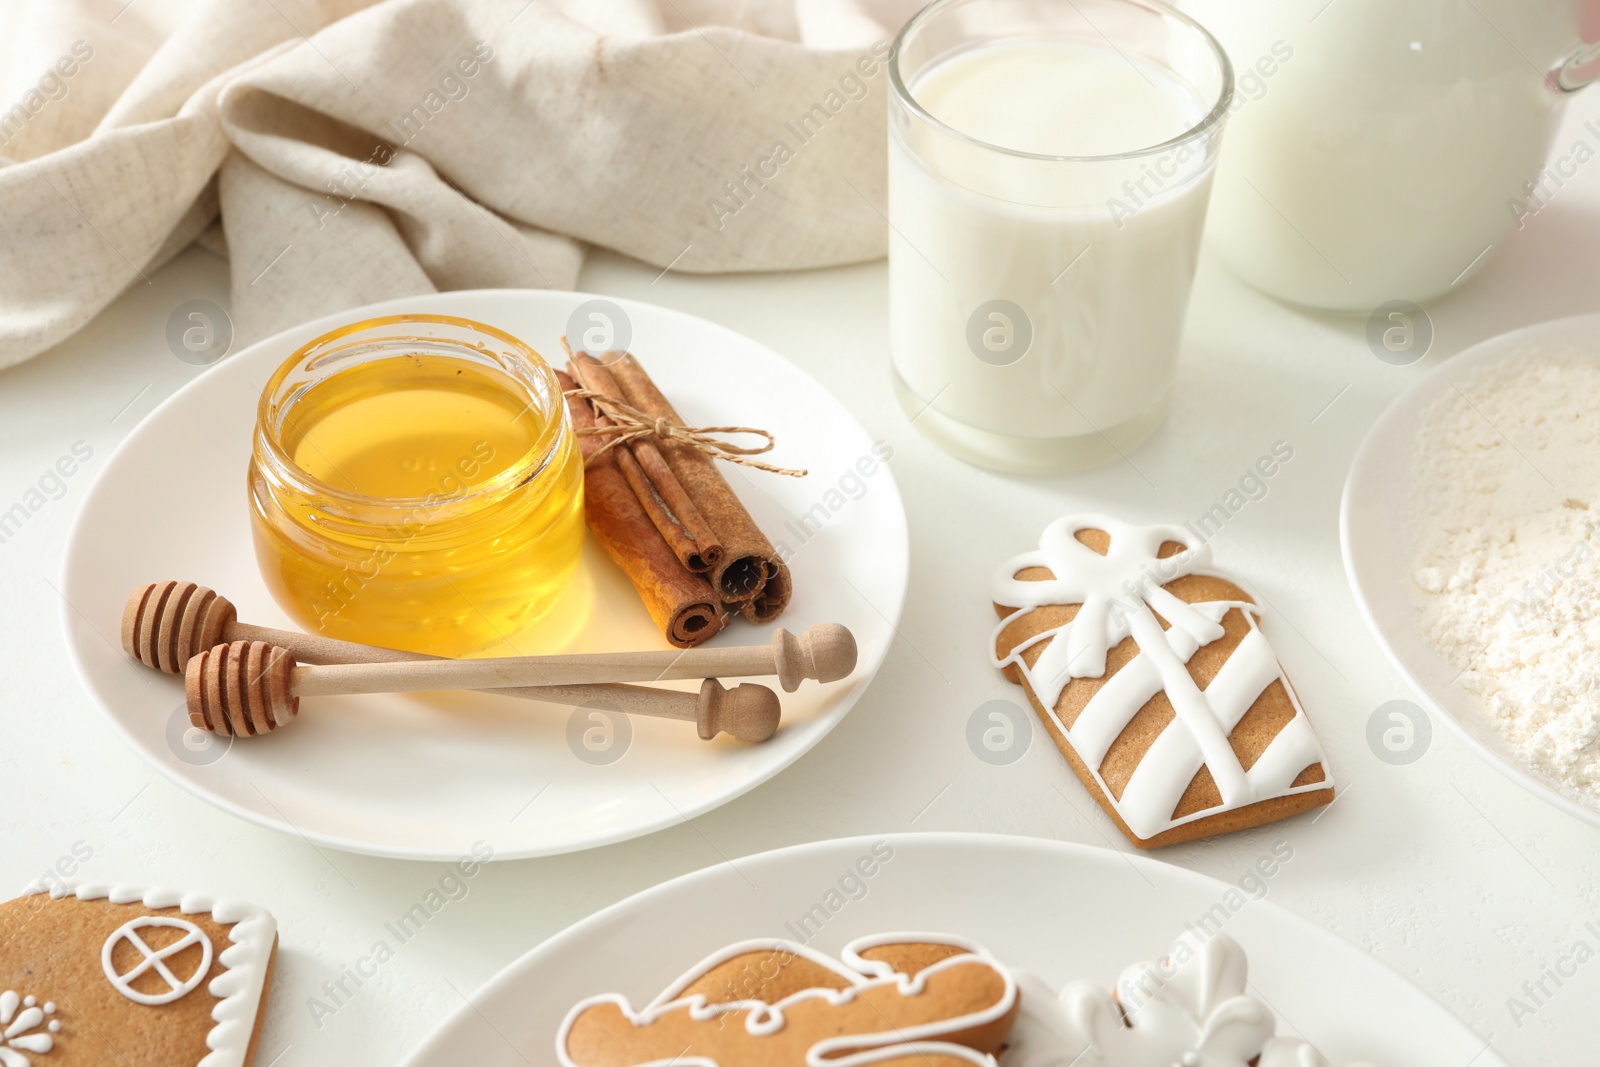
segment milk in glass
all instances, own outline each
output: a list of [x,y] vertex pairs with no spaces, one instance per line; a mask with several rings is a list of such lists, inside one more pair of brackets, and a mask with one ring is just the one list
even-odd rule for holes
[[1056,469],[1102,459],[1147,437],[1161,421],[1174,379],[1184,318],[1205,220],[1216,139],[1205,123],[1220,101],[1219,77],[1188,76],[1136,49],[1042,33],[979,42],[954,50],[914,71],[903,86],[915,106],[903,121],[893,121],[889,157],[891,349],[899,397],[914,423],[969,460],[1009,469]]

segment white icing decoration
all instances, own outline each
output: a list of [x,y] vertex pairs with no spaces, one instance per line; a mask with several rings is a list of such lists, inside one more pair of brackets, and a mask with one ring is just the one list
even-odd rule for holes
[[1299,1039],[1273,1036],[1277,1025],[1269,1007],[1246,993],[1247,959],[1241,946],[1223,934],[1204,940],[1186,931],[1165,961],[1137,964],[1123,971],[1115,995],[1091,982],[1076,980],[1054,995],[1046,983],[1026,972],[1016,974],[1023,1003],[999,1067],[1228,1067],[1329,1067],[1315,1049]]
[[[226,969],[208,984],[208,992],[219,1000],[212,1010],[213,1026],[205,1040],[210,1051],[195,1067],[244,1067],[276,942],[276,922],[268,912],[254,904],[167,889],[91,883],[70,885],[35,883],[24,891],[25,895],[47,894],[56,899],[71,895],[83,901],[105,899],[117,904],[139,903],[152,910],[176,908],[183,914],[210,914],[216,922],[227,927],[230,944],[215,957]],[[2,1060],[0,1067],[17,1067]]]
[[[1014,557],[997,570],[993,582],[993,601],[1016,611],[999,622],[990,638],[993,649],[1002,632],[1029,612],[1047,605],[1081,604],[1072,622],[1040,632],[994,660],[995,667],[1015,666],[1134,835],[1145,840],[1183,824],[1266,799],[1334,787],[1317,737],[1265,636],[1257,628],[1258,607],[1248,600],[1187,603],[1161,587],[1184,574],[1223,577],[1209,570],[1210,550],[1181,526],[1133,526],[1102,515],[1088,514],[1062,518],[1045,527],[1039,550]],[[1176,716],[1149,748],[1117,799],[1098,769],[1113,742],[1148,700],[1163,690]],[[1296,712],[1246,773],[1227,737],[1260,694],[1280,680]],[[1198,649],[1224,636],[1221,620],[1231,609],[1240,609],[1251,630],[1203,692],[1185,666]],[[1140,651],[1094,694],[1068,730],[1055,711],[1063,691],[1073,678],[1103,678],[1109,649],[1131,636]],[[1171,816],[1186,788],[1202,767],[1209,769],[1223,804],[1175,819]],[[1076,532],[1099,529],[1110,535],[1104,557],[1075,539]],[[1325,780],[1296,787],[1293,780],[1312,763],[1321,763]],[[1046,567],[1054,577],[1040,581],[1019,580],[1015,574],[1028,567]],[[1164,559],[1158,555],[1163,542],[1184,545],[1184,551]],[[1031,668],[1022,656],[1041,642],[1048,642]]]
[[1070,1016],[1064,1003],[1046,983],[1031,973],[1018,970],[1016,974],[1022,1005],[1017,1019],[1007,1040],[1007,1048],[1001,1059],[1001,1067],[1087,1067],[1094,1061],[1084,1059],[1092,1047],[1082,1030]]
[[[0,1067],[30,1067],[32,1062],[26,1054],[45,1055],[55,1047],[52,1034],[60,1030],[59,1022],[47,1019],[56,1013],[56,1004],[47,1001],[41,1008],[35,996],[20,997],[14,990],[0,991]],[[42,1024],[46,1032],[37,1032]]]
[[1296,1039],[1276,1037],[1268,1041],[1256,1067],[1329,1067],[1328,1062],[1312,1046]]
[[[161,916],[140,916],[124,924],[111,934],[103,945],[101,957],[104,973],[114,988],[127,999],[146,1006],[164,1005],[179,1000],[198,986],[210,970],[213,951],[210,940],[200,928],[190,921]],[[196,944],[202,948],[202,958],[194,972],[188,978],[179,978],[165,962]],[[112,962],[115,945],[125,940],[144,958],[127,972],[119,973]],[[153,928],[168,928],[183,931],[180,938],[157,949],[151,948],[137,931]],[[160,994],[146,994],[132,987],[136,978],[153,969],[167,986]]]
[[[684,973],[642,1009],[634,1010],[625,996],[602,993],[579,1002],[566,1015],[556,1037],[556,1053],[562,1067],[579,1067],[567,1053],[567,1037],[580,1014],[599,1004],[612,1003],[635,1025],[647,1025],[669,1012],[686,1009],[695,1020],[710,1020],[731,1012],[747,1011],[744,1026],[755,1036],[777,1033],[785,1024],[785,1011],[806,1000],[821,1000],[832,1006],[846,1003],[870,989],[894,984],[902,997],[919,995],[931,975],[963,963],[982,962],[1002,976],[1005,984],[1000,1000],[984,1011],[920,1026],[888,1029],[883,1033],[842,1035],[821,1040],[807,1051],[807,1067],[863,1067],[886,1059],[935,1055],[962,1060],[978,1067],[996,1067],[994,1058],[965,1046],[940,1040],[942,1035],[985,1025],[1005,1016],[1017,1002],[1018,992],[1012,973],[982,947],[969,941],[941,934],[906,933],[873,935],[850,942],[836,961],[803,945],[780,939],[748,940],[724,947]],[[682,998],[683,990],[709,970],[743,953],[775,950],[802,957],[835,973],[848,984],[844,989],[815,988],[803,990],[775,1003],[751,999],[712,1003],[701,993]],[[886,943],[924,943],[953,945],[963,950],[928,967],[913,977],[897,973],[886,962],[863,959],[860,952]],[[632,1065],[638,1067],[718,1067],[710,1058],[679,1055]],[[842,1049],[860,1050],[842,1056]]]

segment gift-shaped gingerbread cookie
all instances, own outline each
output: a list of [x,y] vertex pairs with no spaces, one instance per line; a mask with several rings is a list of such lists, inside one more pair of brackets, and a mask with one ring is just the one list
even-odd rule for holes
[[259,907],[172,891],[86,885],[67,887],[57,884],[47,892],[42,886],[0,906],[0,1067],[248,1067],[254,1055],[277,944],[275,920]]
[[890,934],[854,940],[836,960],[796,943],[779,940],[746,941],[729,946],[698,964],[639,1010],[621,995],[605,994],[582,1000],[568,1014],[556,1038],[557,1056],[563,1067],[663,1067],[671,1063],[739,1067],[992,1067],[1017,1015],[1019,999],[1013,975],[979,945],[943,935]]
[[1098,514],[1059,519],[1045,529],[1038,550],[1014,557],[994,575],[993,600],[1001,619],[993,635],[994,662],[1011,681],[1023,686],[1034,709],[1083,784],[1137,847],[1156,847],[1262,824],[1329,803],[1335,793],[1324,754],[1299,700],[1258,623],[1260,608],[1237,584],[1209,569],[1209,547],[1178,526],[1132,526]]

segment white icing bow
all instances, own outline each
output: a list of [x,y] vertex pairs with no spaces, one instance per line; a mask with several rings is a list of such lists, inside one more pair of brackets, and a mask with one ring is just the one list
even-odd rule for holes
[[[1088,514],[1057,519],[1041,535],[1040,549],[1009,559],[993,577],[993,601],[1021,612],[1003,619],[998,631],[1040,606],[1081,604],[1073,621],[1038,635],[1012,651],[1009,660],[1016,660],[1027,647],[1055,637],[1032,670],[1056,697],[1069,679],[1103,676],[1109,649],[1131,634],[1130,618],[1153,610],[1200,646],[1222,637],[1222,626],[1161,587],[1166,583],[1210,564],[1210,548],[1179,526],[1133,526],[1107,516]],[[1076,533],[1094,528],[1110,536],[1105,556],[1076,540]],[[1054,577],[1039,581],[1018,580],[1014,575],[1028,567],[1046,567]],[[1184,552],[1161,559],[1160,548],[1169,541],[1184,546]]]

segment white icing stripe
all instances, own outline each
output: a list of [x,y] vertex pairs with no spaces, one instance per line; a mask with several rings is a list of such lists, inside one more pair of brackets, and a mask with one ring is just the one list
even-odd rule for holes
[[1186,663],[1178,659],[1164,639],[1159,626],[1152,616],[1135,614],[1131,620],[1135,640],[1153,659],[1162,676],[1165,692],[1178,720],[1191,732],[1226,806],[1235,807],[1250,803],[1254,798],[1242,767],[1228,742],[1228,737],[1187,669]]
[[232,899],[215,900],[207,896],[167,889],[89,883],[73,885],[35,883],[23,891],[23,895],[49,894],[54,900],[69,895],[85,901],[105,899],[115,904],[141,903],[151,910],[177,908],[182,914],[210,914],[217,923],[228,926],[230,945],[216,957],[226,969],[206,987],[218,1001],[211,1012],[214,1024],[205,1041],[210,1051],[195,1067],[243,1067],[262,1001],[277,934],[276,920],[266,911],[255,905]]
[[[1202,766],[1215,766],[1204,758],[1189,732],[1174,728],[1175,720],[1158,737],[1135,770],[1120,799],[1124,820],[1141,838],[1165,830],[1180,799]],[[1230,734],[1261,693],[1281,676],[1281,669],[1264,636],[1253,627],[1203,692],[1226,736]],[[1252,800],[1271,795],[1288,786],[1288,780],[1275,788],[1263,788],[1264,777],[1245,773],[1248,793]],[[1297,717],[1284,728],[1306,722],[1297,708]]]
[[1111,746],[1131,720],[1127,708],[1140,709],[1161,689],[1161,676],[1149,658],[1141,654],[1123,666],[1086,704],[1067,733],[1075,751],[1088,767],[1098,770]]
[[1147,839],[1171,827],[1173,812],[1192,779],[1204,763],[1201,752],[1191,732],[1175,718],[1158,736],[1131,775],[1117,804],[1124,821],[1140,838]]
[[[1146,702],[1163,688],[1160,674],[1146,656],[1139,654],[1119,669],[1085,705],[1068,731],[1054,711],[1060,695],[1046,704],[1056,722],[1087,766],[1097,770],[1112,744]],[[1200,646],[1186,633],[1169,629],[1164,633],[1169,646],[1185,664]],[[1233,602],[1208,602],[1192,606],[1204,618],[1216,623],[1233,606]],[[1037,697],[1042,691],[1025,665],[1021,667]]]
[[[1296,777],[1311,764],[1322,762],[1322,753],[1317,739],[1307,719],[1301,714],[1288,723],[1270,743],[1248,772],[1253,788],[1263,795],[1274,795],[1287,791]],[[1325,781],[1314,784],[1316,788],[1326,788],[1331,784]]]
[[[1205,762],[1191,732],[1168,725],[1134,771],[1120,798],[1112,798],[1125,822],[1138,837],[1147,838],[1198,817],[1199,813],[1174,821],[1171,815],[1191,780]],[[1051,714],[1104,791],[1112,793],[1098,769],[1110,747],[1143,705],[1165,686],[1153,662],[1142,653],[1119,669],[1085,706],[1069,731],[1063,727],[1052,702]],[[1175,628],[1162,631],[1166,643],[1185,664],[1198,649],[1192,638]],[[1230,609],[1251,607],[1243,602],[1217,601],[1190,606],[1206,620],[1219,623]],[[1261,689],[1281,675],[1277,661],[1252,622],[1252,631],[1234,654],[1236,658],[1253,635],[1267,654],[1271,673]],[[1218,717],[1226,732],[1230,732],[1254,700],[1253,696],[1242,705]],[[1256,646],[1245,652],[1246,664],[1256,663],[1240,679],[1259,673]],[[1224,683],[1222,694],[1245,684],[1242,680]],[[1217,683],[1215,678],[1205,692],[1208,702]],[[1021,664],[1024,674],[1031,676],[1025,664]]]
[[1075,619],[1066,628],[1064,643],[1058,636],[1057,642],[1067,645],[1069,673],[1073,676],[1097,677],[1103,675],[1108,651],[1116,642],[1121,629],[1121,623],[1112,626],[1109,616],[1109,600],[1091,595],[1082,603]]
[[1060,630],[1046,636],[1050,643],[1044,647],[1034,665],[1027,672],[1035,687],[1035,694],[1045,706],[1054,708],[1066,686],[1073,677],[1073,656],[1071,635],[1074,631],[1074,624],[1069,624]]
[[1179,663],[1186,664],[1204,643],[1198,639],[1188,630],[1176,627],[1160,630],[1159,624],[1152,617],[1151,621],[1161,633],[1163,641]]
[[1281,668],[1266,638],[1259,630],[1252,628],[1205,689],[1205,695],[1221,726],[1230,734],[1248,710],[1268,687],[1281,677]]
[[[1213,618],[1158,585],[1147,589],[1145,599],[1152,610],[1168,622],[1173,631],[1179,631],[1187,637],[1194,649],[1223,637],[1223,629],[1220,625],[1220,616]],[[1178,642],[1172,641],[1174,648],[1179,647]]]

